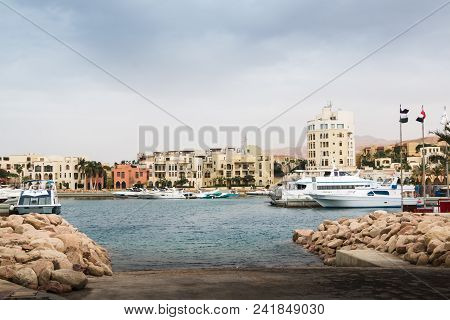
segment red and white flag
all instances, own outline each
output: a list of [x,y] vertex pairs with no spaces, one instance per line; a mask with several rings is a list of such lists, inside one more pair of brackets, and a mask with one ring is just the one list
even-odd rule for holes
[[416,121],[423,123],[426,117],[426,114],[423,108],[423,105],[422,108],[421,112],[417,118]]

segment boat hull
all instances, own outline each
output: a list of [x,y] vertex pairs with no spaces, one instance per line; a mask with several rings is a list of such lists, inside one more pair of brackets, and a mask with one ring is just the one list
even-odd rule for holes
[[26,214],[32,213],[47,214],[60,214],[61,212],[61,205],[45,205],[41,206],[15,206],[14,211],[21,215]]
[[[401,198],[393,197],[380,197],[354,196],[326,195],[312,195],[313,199],[319,203],[322,207],[329,208],[401,208]],[[418,200],[413,198],[403,198],[403,205],[417,205]]]

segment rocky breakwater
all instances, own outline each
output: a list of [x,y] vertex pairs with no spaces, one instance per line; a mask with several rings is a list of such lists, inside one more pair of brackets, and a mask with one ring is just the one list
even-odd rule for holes
[[443,216],[408,213],[388,213],[384,211],[377,211],[359,218],[342,218],[336,221],[325,220],[318,226],[318,230],[294,230],[293,241],[301,245],[311,252],[317,253],[326,265],[335,265],[336,257],[336,251],[341,250],[372,249],[392,254],[415,265],[425,265],[450,267],[450,219]]
[[88,281],[87,275],[95,276],[112,275],[111,262],[106,250],[98,245],[84,234],[80,232],[61,217],[56,215],[29,214],[24,216],[14,215],[0,218],[0,279],[10,281],[25,287],[57,293],[63,293],[83,289]]

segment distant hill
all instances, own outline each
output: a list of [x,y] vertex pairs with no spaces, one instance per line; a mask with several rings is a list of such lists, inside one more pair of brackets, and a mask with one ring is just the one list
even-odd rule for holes
[[399,142],[396,140],[390,140],[379,138],[374,137],[369,135],[364,135],[360,136],[356,135],[355,136],[356,151],[359,151],[366,147],[373,146],[373,145],[382,146],[393,144]]
[[[365,136],[355,136],[356,151],[359,151],[366,147],[369,147],[374,145],[377,146],[384,146],[398,143],[400,141],[398,140],[390,140],[373,137],[368,135],[363,135]],[[429,136],[425,137],[425,143],[430,144],[435,144],[438,142],[438,138],[435,136]],[[403,142],[413,142],[422,143],[422,138],[417,138],[419,139],[404,140]]]
[[[395,144],[399,142],[398,140],[390,140],[381,138],[377,138],[369,135],[363,135],[361,136],[355,135],[356,152],[361,151],[363,148],[373,146],[385,146]],[[283,148],[273,149],[269,151],[274,155],[295,155],[297,156],[301,154],[304,157],[306,157],[307,151],[305,146],[302,148],[295,148],[293,151],[294,154],[290,153],[291,150],[288,148]],[[427,144],[435,144],[438,142],[438,138],[435,136],[429,136],[424,138]],[[414,142],[421,143],[423,139],[419,138],[418,139],[406,140],[403,142]]]

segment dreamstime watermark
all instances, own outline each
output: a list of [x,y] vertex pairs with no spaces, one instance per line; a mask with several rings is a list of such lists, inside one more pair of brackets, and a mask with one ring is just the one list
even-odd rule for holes
[[302,149],[306,140],[306,128],[290,127],[285,128],[274,126],[270,126],[263,128],[259,128],[255,126],[247,126],[243,127],[235,126],[203,126],[197,129],[186,126],[171,127],[165,126],[159,128],[149,125],[139,126],[139,153],[144,154],[148,154],[160,151],[180,151],[188,149],[194,149],[209,150],[215,148],[222,148],[233,147],[240,148],[246,146],[253,145],[258,146],[265,154],[275,150],[282,150],[282,153],[291,156],[302,157]]

